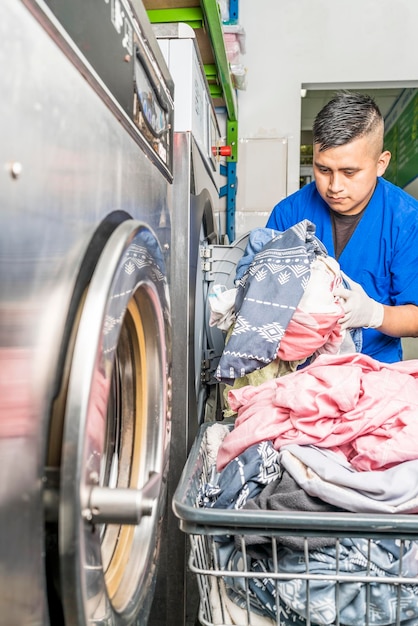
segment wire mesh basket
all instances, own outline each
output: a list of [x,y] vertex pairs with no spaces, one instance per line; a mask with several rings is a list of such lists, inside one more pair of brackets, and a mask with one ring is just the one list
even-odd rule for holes
[[200,492],[209,479],[212,462],[208,458],[206,446],[206,431],[213,425],[203,424],[192,448],[173,499],[173,509],[182,530],[190,537],[189,569],[196,575],[200,595],[199,620],[203,626],[221,626],[233,624],[250,626],[418,626],[418,526],[416,515],[367,514],[338,512],[315,513],[302,511],[288,511],[200,508]]

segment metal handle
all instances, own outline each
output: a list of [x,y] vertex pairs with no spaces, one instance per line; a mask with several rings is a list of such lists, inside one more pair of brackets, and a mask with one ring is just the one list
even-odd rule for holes
[[95,524],[102,523],[111,524],[134,525],[139,524],[143,516],[151,515],[153,510],[154,503],[159,494],[161,482],[161,474],[156,472],[152,472],[147,482],[142,489],[98,487],[93,487],[90,492],[87,507],[85,507],[82,513],[85,520]]

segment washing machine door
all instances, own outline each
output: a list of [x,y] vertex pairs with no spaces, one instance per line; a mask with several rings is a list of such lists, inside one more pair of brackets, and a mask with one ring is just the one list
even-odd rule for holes
[[206,293],[205,310],[205,326],[212,357],[210,370],[213,374],[216,368],[224,348],[226,333],[210,323],[210,314],[209,297],[213,292],[215,285],[222,285],[227,290],[235,288],[235,277],[237,265],[244,253],[249,239],[249,233],[245,233],[239,238],[230,244],[218,245],[210,245],[207,251],[207,258],[211,260],[205,264],[205,278],[208,285]]
[[58,540],[61,593],[65,623],[81,625],[101,624],[146,624],[152,597],[158,549],[159,530],[164,508],[170,425],[170,321],[169,300],[163,258],[156,238],[148,227],[136,221],[126,220],[113,231],[102,251],[85,294],[74,333],[72,357],[68,375],[61,455],[58,518]]
[[[207,385],[209,381],[207,374],[207,365],[209,361],[209,348],[207,333],[207,324],[205,323],[206,307],[209,286],[204,276],[205,259],[209,248],[217,239],[214,214],[210,195],[205,191],[198,196],[192,197],[191,210],[191,239],[190,243],[191,271],[193,275],[191,283],[193,289],[191,314],[192,318],[190,343],[193,347],[193,352],[190,375],[193,380],[195,396],[192,401],[192,406],[196,407],[197,421],[194,415],[195,428],[192,428],[193,439],[196,433],[197,424],[203,422],[204,408],[208,393]],[[198,220],[193,225],[193,216],[198,216]]]
[[[199,327],[202,338],[200,346],[201,364],[199,371],[201,386],[206,386],[206,393],[204,397],[205,404],[201,411],[207,421],[221,420],[223,405],[220,386],[214,375],[225,345],[226,332],[211,324],[211,314],[209,301],[215,286],[221,285],[228,290],[234,288],[235,282],[236,266],[244,253],[250,233],[246,233],[231,244],[211,244],[206,240],[202,240],[200,248],[202,273],[201,278],[203,286],[201,295],[202,307],[195,319],[196,332],[197,337]],[[197,369],[197,356],[196,358],[196,371]]]

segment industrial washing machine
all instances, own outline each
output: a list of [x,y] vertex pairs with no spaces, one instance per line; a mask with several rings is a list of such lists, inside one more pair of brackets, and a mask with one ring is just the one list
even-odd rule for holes
[[155,583],[167,485],[171,417],[172,361],[170,296],[171,206],[173,171],[173,83],[141,3],[125,0],[3,0],[0,9],[1,110],[0,313],[0,624],[11,626],[146,625]]
[[[172,312],[173,326],[173,375],[172,430],[168,492],[170,504],[186,459],[199,427],[203,422],[222,419],[222,402],[220,388],[213,377],[224,346],[224,333],[210,324],[209,295],[214,282],[233,286],[236,264],[242,253],[242,244],[237,242],[230,246],[223,245],[222,210],[220,198],[222,179],[217,149],[222,143],[217,117],[210,95],[193,29],[183,23],[153,25],[153,28],[175,85],[174,142],[174,167],[172,228],[174,234],[171,261]],[[170,509],[164,521],[162,555],[150,626],[187,626],[195,624],[199,599],[195,579],[187,572],[188,543],[178,527],[178,521]]]

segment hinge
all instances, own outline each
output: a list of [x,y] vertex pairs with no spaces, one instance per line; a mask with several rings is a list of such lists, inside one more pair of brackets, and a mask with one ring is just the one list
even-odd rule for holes
[[201,262],[201,268],[204,275],[205,280],[209,281],[210,280],[209,276],[212,271],[212,246],[200,246],[199,251]]

